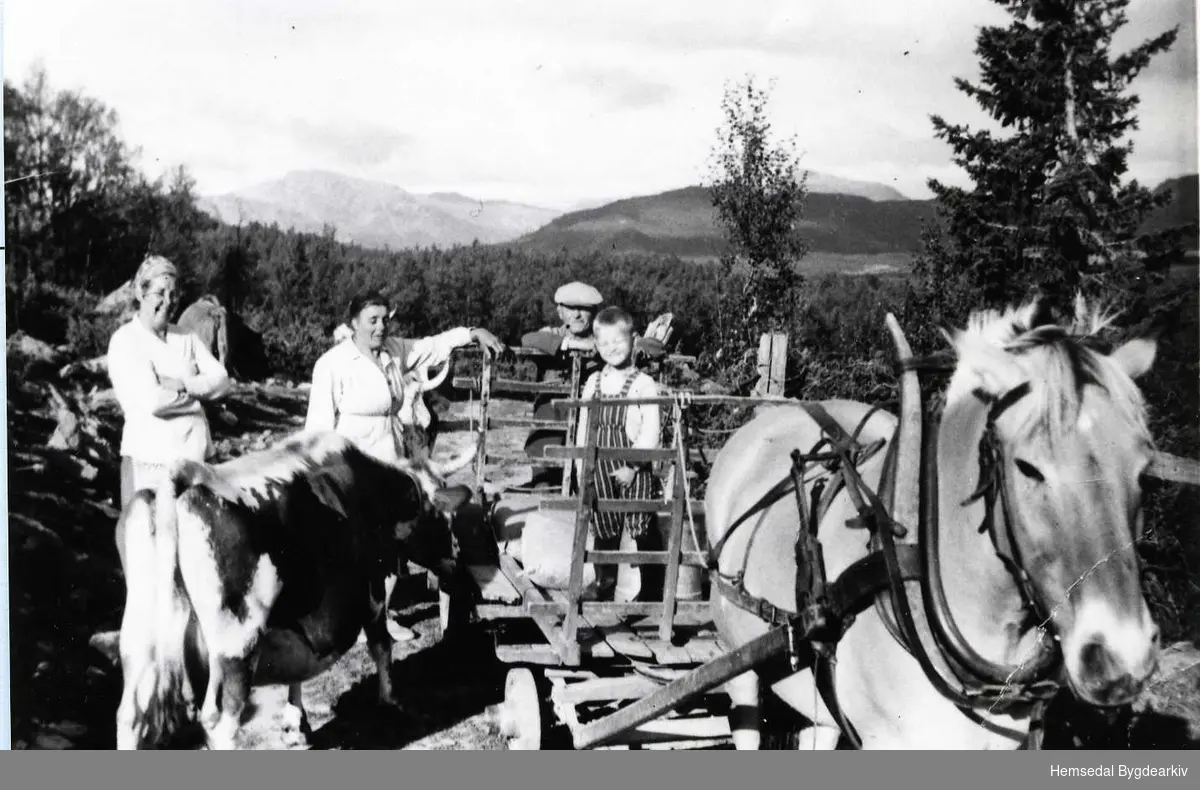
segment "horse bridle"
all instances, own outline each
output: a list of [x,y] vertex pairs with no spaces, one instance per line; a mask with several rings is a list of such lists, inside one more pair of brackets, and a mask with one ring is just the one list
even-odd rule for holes
[[[814,675],[831,714],[855,748],[861,747],[861,740],[838,706],[832,680],[833,651],[855,614],[849,602],[854,596],[843,591],[832,599],[847,602],[841,611],[791,613],[745,591],[744,571],[729,578],[718,569],[719,555],[730,535],[755,513],[764,510],[795,489],[801,522],[796,555],[820,558],[820,549],[801,551],[810,516],[814,543],[824,507],[806,508],[797,468],[802,461],[827,459],[830,453],[817,453],[827,443],[838,460],[835,484],[820,501],[827,508],[835,488],[845,486],[859,513],[855,526],[865,526],[871,531],[870,554],[842,575],[882,555],[883,567],[873,579],[854,578],[859,593],[872,592],[878,612],[895,639],[916,659],[933,686],[969,718],[989,730],[1026,743],[1028,748],[1040,748],[1042,714],[1060,685],[1049,676],[1056,671],[1060,656],[1057,641],[1039,639],[1040,650],[1032,660],[1010,668],[985,659],[970,646],[956,625],[944,593],[937,549],[937,431],[928,429],[933,421],[927,417],[921,454],[921,501],[918,542],[919,572],[913,573],[910,553],[898,551],[894,538],[906,530],[894,521],[879,495],[864,484],[856,469],[867,454],[856,444],[867,415],[851,437],[817,404],[800,404],[821,426],[827,437],[806,456],[794,451],[792,473],[769,491],[736,520],[709,552],[709,570],[716,590],[736,605],[773,624],[802,627],[791,643],[809,640],[817,628],[823,631]],[[986,499],[985,517],[979,532],[988,531],[997,555],[1014,579],[1024,606],[1046,622],[1040,600],[1023,566],[1014,530],[1014,518],[995,432],[995,422],[1003,412],[1030,392],[1027,381],[995,399],[975,393],[991,403],[980,453],[981,483],[968,500]],[[919,581],[927,619],[937,653],[949,668],[953,680],[939,672],[918,633],[904,582]],[[992,711],[1030,705],[1031,726],[1028,736],[993,723],[975,711],[984,704]],[[949,370],[941,355],[901,361],[901,369],[945,372]],[[889,445],[881,489],[890,482],[887,470],[894,460],[895,440]],[[881,594],[888,590],[893,618],[883,611]],[[994,512],[998,496],[1005,528],[998,529]],[[797,599],[800,604],[819,597],[798,588]],[[814,575],[824,591],[824,570],[821,566]],[[799,669],[793,654],[792,669]],[[836,588],[841,577],[828,587]]]

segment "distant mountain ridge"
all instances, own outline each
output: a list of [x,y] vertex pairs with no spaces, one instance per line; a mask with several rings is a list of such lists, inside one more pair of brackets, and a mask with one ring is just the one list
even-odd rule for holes
[[[413,193],[393,184],[318,170],[291,171],[280,178],[221,195],[204,196],[198,200],[201,209],[228,224],[259,222],[307,232],[320,232],[325,225],[335,226],[339,240],[371,247],[449,246],[473,243],[494,244],[514,241],[538,230],[566,212],[562,210],[499,200],[481,200],[453,192]],[[876,201],[905,200],[904,196],[891,186],[808,172],[809,192],[841,193]],[[589,210],[611,205],[610,200],[588,200],[578,203]]]
[[[418,195],[395,185],[320,171],[295,171],[275,180],[229,194],[200,199],[200,207],[228,224],[254,221],[318,233],[326,224],[336,227],[339,240],[372,247],[450,246],[475,242],[553,253],[562,250],[616,254],[661,254],[696,260],[717,258],[725,244],[706,188],[695,186],[618,200],[570,212],[506,201],[481,200],[449,191]],[[931,222],[937,214],[934,200],[909,200],[889,185],[852,181],[809,171],[804,217],[799,228],[814,252],[837,256],[910,256],[920,251],[922,224]],[[1147,219],[1145,231],[1197,221],[1197,174],[1164,181],[1155,191],[1171,191],[1173,202]]]
[[[547,252],[560,250],[674,254],[684,258],[697,259],[717,257],[726,243],[716,220],[709,193],[704,187],[694,186],[653,195],[637,197],[559,216],[544,227],[513,242],[514,246]],[[875,200],[862,196],[809,191],[805,203],[805,211],[799,230],[817,252],[865,255],[913,252],[920,247],[921,222],[931,220],[935,214],[934,201],[896,200]]]
[[485,201],[454,193],[415,194],[391,184],[322,171],[292,171],[281,178],[222,195],[202,197],[198,202],[201,209],[226,223],[257,222],[308,232],[320,232],[325,225],[335,226],[339,240],[371,247],[449,246],[477,241],[487,244],[508,241],[534,230],[563,213],[558,210],[506,201]]
[[[606,252],[612,254],[667,254],[695,260],[716,258],[726,245],[707,191],[702,187],[696,186],[622,200],[594,208],[563,214],[539,229],[512,242],[514,246],[539,251]],[[874,200],[850,194],[829,194],[809,189],[799,231],[809,242],[812,252],[838,256],[913,255],[921,251],[922,223],[929,224],[936,219],[936,200]],[[1143,225],[1143,232],[1200,222],[1197,194],[1200,177],[1194,174],[1165,181],[1154,190],[1173,194],[1169,205],[1150,214]],[[1193,248],[1198,244],[1194,234],[1185,240]]]

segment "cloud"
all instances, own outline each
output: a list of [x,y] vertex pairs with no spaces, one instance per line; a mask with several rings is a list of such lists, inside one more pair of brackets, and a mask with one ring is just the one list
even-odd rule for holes
[[313,149],[355,168],[381,165],[399,153],[413,146],[416,141],[412,135],[386,127],[376,126],[349,128],[337,123],[316,123],[303,119],[298,119],[290,124],[291,133],[302,147]]
[[[189,165],[205,194],[230,191],[298,169],[329,169],[421,190],[435,189],[545,203],[570,203],[596,195],[628,195],[698,183],[716,137],[723,86],[745,74],[777,79],[767,112],[780,137],[797,136],[805,167],[847,177],[892,183],[908,195],[923,196],[925,178],[955,171],[949,147],[934,138],[930,113],[977,128],[989,122],[977,105],[954,88],[953,77],[978,78],[975,38],[980,24],[1004,23],[1008,17],[992,0],[861,0],[851,3],[759,2],[738,7],[723,0],[611,0],[601,5],[541,0],[516,3],[446,0],[433,4],[314,0],[164,4],[146,0],[9,0],[5,5],[5,68],[10,79],[44,57],[52,85],[81,88],[119,111],[125,138],[145,151],[144,162]],[[1196,168],[1194,0],[1141,0],[1129,7],[1130,25],[1119,34],[1118,51],[1180,23],[1180,39],[1170,52],[1155,59],[1132,88],[1142,98],[1131,166],[1135,174]]]
[[664,82],[645,78],[626,69],[617,67],[585,66],[570,68],[566,74],[567,82],[604,100],[606,105],[614,109],[635,109],[655,106],[664,103],[672,93],[672,87]]

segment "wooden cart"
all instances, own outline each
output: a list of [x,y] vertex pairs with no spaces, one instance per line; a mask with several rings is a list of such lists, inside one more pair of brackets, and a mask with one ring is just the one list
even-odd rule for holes
[[[778,626],[734,650],[724,650],[713,628],[706,591],[692,600],[679,600],[677,583],[682,569],[706,567],[697,523],[703,523],[703,503],[691,500],[686,476],[688,396],[617,401],[629,404],[655,404],[670,408],[674,433],[670,446],[660,450],[611,450],[596,447],[595,409],[581,445],[549,449],[547,455],[557,463],[581,462],[580,487],[533,496],[529,507],[540,510],[574,513],[569,582],[562,591],[533,584],[516,558],[501,551],[493,567],[473,568],[481,599],[474,611],[481,620],[497,625],[510,622],[535,626],[539,638],[505,644],[497,637],[497,656],[513,666],[507,677],[505,700],[493,712],[512,749],[537,749],[544,744],[551,715],[567,727],[574,748],[661,745],[683,747],[719,744],[730,739],[724,683],[777,657],[794,655],[807,634],[794,625]],[[666,550],[658,552],[594,551],[587,546],[592,510],[652,512],[666,519]],[[624,603],[587,600],[583,587],[585,565],[608,563],[665,566],[662,600]],[[667,495],[661,500],[607,500],[597,497],[592,472],[601,456],[659,462],[666,466]],[[1200,462],[1158,453],[1149,473],[1167,480],[1200,485]],[[487,364],[476,386],[485,394],[479,430],[487,432],[487,388],[497,391]],[[572,413],[581,406],[577,363],[567,397],[558,403]],[[690,402],[755,404],[779,398],[695,397]],[[475,470],[482,494],[482,463]]]
[[[538,749],[545,743],[552,721],[566,727],[575,746],[589,745],[588,729],[633,701],[642,699],[725,654],[712,625],[703,570],[703,502],[689,498],[687,471],[688,396],[610,402],[662,406],[672,438],[661,450],[621,450],[596,447],[598,411],[592,408],[586,437],[581,444],[546,448],[546,462],[568,466],[579,461],[579,485],[573,488],[571,473],[564,474],[562,489],[499,495],[488,502],[489,521],[500,544],[493,564],[470,567],[479,595],[471,613],[495,635],[496,656],[513,667],[507,676],[504,702],[492,712],[513,749]],[[480,496],[485,496],[483,470],[488,461],[487,430],[514,426],[568,428],[573,425],[580,402],[580,362],[575,358],[568,383],[552,385],[496,378],[487,359],[479,377],[455,377],[455,386],[479,392],[481,417],[472,426],[481,433],[475,483]],[[691,705],[671,707],[603,739],[607,745],[685,748],[721,745],[729,741],[728,699],[719,684],[691,697]],[[574,525],[569,581],[563,590],[536,585],[504,539],[503,526],[491,518],[506,510],[568,514]],[[614,512],[651,512],[658,517],[665,547],[662,551],[598,551],[587,546],[592,509]],[[623,602],[591,600],[584,589],[585,565],[625,564],[663,568],[661,600]],[[665,496],[652,500],[611,500],[599,498],[593,482],[595,465],[603,457],[657,464]],[[489,416],[490,397],[500,392],[551,392],[565,397],[555,402],[566,420],[496,419]],[[697,401],[750,405],[776,399],[696,396]]]

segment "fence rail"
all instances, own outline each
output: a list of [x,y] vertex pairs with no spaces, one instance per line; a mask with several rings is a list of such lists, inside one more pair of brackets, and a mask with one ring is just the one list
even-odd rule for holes
[[1148,473],[1157,478],[1168,481],[1200,486],[1200,461],[1160,452],[1155,454]]

